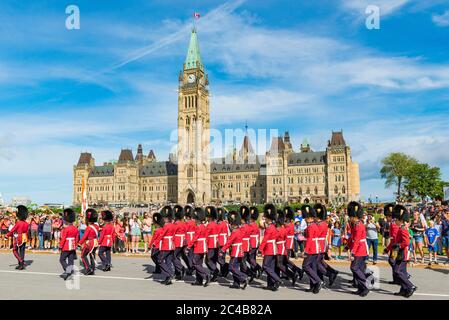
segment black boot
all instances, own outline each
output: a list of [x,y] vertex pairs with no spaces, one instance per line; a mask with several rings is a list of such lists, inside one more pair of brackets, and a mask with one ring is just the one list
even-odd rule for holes
[[323,281],[322,283],[321,281],[315,285],[312,292],[315,294],[318,294],[320,291],[323,285]]
[[334,283],[336,279],[339,272],[338,271],[334,271],[336,272],[331,273],[329,277],[329,282],[328,286],[331,287]]
[[211,279],[210,275],[207,275],[205,281],[204,285],[202,286],[207,287],[208,286],[211,280]]
[[238,283],[234,282],[233,282],[232,286],[231,284],[229,288],[234,289],[239,289],[240,287],[240,285]]

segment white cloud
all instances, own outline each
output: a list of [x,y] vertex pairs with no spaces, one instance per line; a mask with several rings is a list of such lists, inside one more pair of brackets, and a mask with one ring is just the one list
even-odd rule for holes
[[435,14],[432,16],[432,20],[436,25],[441,27],[445,27],[449,26],[449,9],[442,14],[441,15]]

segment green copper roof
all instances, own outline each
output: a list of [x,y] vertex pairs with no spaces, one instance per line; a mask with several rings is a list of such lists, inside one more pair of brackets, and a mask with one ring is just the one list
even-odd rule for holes
[[304,138],[302,142],[301,146],[308,146],[309,144],[308,139],[306,138]]
[[193,69],[197,67],[204,71],[203,66],[201,60],[201,58],[199,46],[196,29],[192,29],[192,30],[187,56],[185,62],[185,70]]

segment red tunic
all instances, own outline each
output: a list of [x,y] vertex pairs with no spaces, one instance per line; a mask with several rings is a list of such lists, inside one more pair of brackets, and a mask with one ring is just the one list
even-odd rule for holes
[[79,245],[83,245],[84,244],[89,247],[93,248],[98,246],[98,225],[94,224],[90,224],[86,229],[81,240],[79,241]]
[[317,224],[315,223],[311,223],[306,228],[304,236],[306,237],[305,252],[308,254],[316,254],[320,253],[319,239],[320,237],[320,230]]
[[176,228],[175,230],[175,234],[174,243],[175,248],[178,248],[183,247],[186,243],[186,238],[187,224],[183,221],[176,221],[174,224]]
[[388,251],[392,251],[392,246],[397,243],[397,237],[399,229],[399,226],[394,222],[396,221],[392,221],[390,225],[390,242],[387,248]]
[[290,225],[285,226],[286,232],[286,249],[289,250],[293,250],[294,244],[294,224],[292,223],[288,224]]
[[402,261],[409,261],[410,259],[409,245],[410,243],[410,235],[408,231],[407,227],[403,226],[398,229],[397,236],[396,235],[397,242],[395,243],[399,244],[399,249],[404,251],[404,260]]
[[229,227],[227,221],[222,221],[218,224],[219,228],[219,239],[218,237],[219,246],[221,247],[225,245],[229,236]]
[[192,241],[193,238],[195,233],[196,227],[197,229],[196,223],[193,219],[191,220],[186,221],[186,233],[187,237],[186,241],[187,243],[191,241]]
[[172,223],[166,223],[163,228],[164,230],[163,239],[162,237],[161,251],[169,251],[174,250],[174,237],[176,232],[177,226]]
[[192,240],[188,243],[188,247],[191,248],[192,246],[194,247],[194,251],[192,251],[196,254],[203,254],[207,252],[207,243],[208,231],[205,225],[204,224],[200,224],[196,229]]
[[252,249],[258,248],[260,240],[260,232],[258,224],[256,222],[252,222],[249,224],[250,238],[250,245]]
[[61,236],[60,247],[61,251],[75,251],[79,240],[79,233],[78,229],[74,226],[73,225],[69,225],[65,227],[64,227],[61,232]]
[[115,229],[112,223],[108,223],[103,226],[103,227],[100,233],[100,237],[99,242],[100,246],[108,247],[112,247],[113,244],[115,240]]
[[214,221],[210,221],[206,227],[208,231],[207,245],[209,249],[213,249],[218,248],[219,242],[218,244],[218,239],[220,231],[219,229],[220,229],[219,225]]
[[262,255],[267,256],[277,255],[277,247],[276,243],[277,239],[277,232],[276,228],[274,224],[271,224],[266,228],[264,236],[259,248],[262,253]]
[[13,241],[15,245],[19,246],[27,242],[27,237],[29,225],[26,221],[22,221],[20,220],[15,223],[15,224],[11,230],[6,235],[7,239],[13,235],[14,237]]
[[250,250],[250,241],[251,227],[248,225],[250,224],[245,224],[241,226],[240,229],[242,232],[243,237],[242,240],[242,246],[243,252],[249,252]]
[[232,232],[226,244],[222,247],[222,251],[227,251],[230,247],[230,256],[231,258],[235,258],[235,257],[239,258],[243,257],[244,253],[242,249],[243,233],[241,229],[237,228],[232,231]]
[[351,235],[348,241],[348,246],[351,251],[352,254],[357,257],[364,257],[369,255],[369,252],[366,240],[366,228],[364,224],[360,221],[357,221],[351,231]]
[[280,255],[287,255],[286,245],[287,233],[287,232],[284,226],[282,226],[277,229],[277,237],[276,241],[277,247],[277,254]]
[[326,250],[326,241],[328,233],[328,225],[326,221],[320,221],[317,225],[319,229],[319,237],[317,241],[318,241],[319,249],[319,253],[324,253]]
[[151,248],[156,248],[160,250],[162,241],[162,238],[164,233],[164,229],[161,227],[160,227],[156,229],[152,238],[151,239],[149,246]]

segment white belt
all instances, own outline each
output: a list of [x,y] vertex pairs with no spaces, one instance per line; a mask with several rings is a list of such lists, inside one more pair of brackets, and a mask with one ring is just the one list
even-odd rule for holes
[[193,234],[196,232],[192,231],[188,231],[190,232],[186,232],[190,237],[190,239],[188,240],[192,240],[193,236]]
[[242,240],[246,241],[247,243],[248,249],[250,246],[250,238],[243,238]]
[[366,239],[360,239],[360,242],[365,242],[365,244],[367,251],[367,252],[369,256],[369,249],[368,245],[366,241]]
[[250,237],[255,237],[256,239],[256,247],[258,247],[259,243],[259,235],[255,234],[257,235],[250,235]]
[[319,253],[320,249],[319,251],[319,246],[318,242],[320,241],[324,241],[326,239],[324,238],[312,238],[312,241],[315,241],[316,248],[316,252]]
[[214,239],[214,247],[217,247],[217,240],[218,234],[214,234],[212,235],[207,236],[209,237],[213,237]]
[[206,238],[198,238],[197,241],[202,241],[204,246],[204,250],[206,247]]
[[277,249],[276,240],[272,239],[274,240],[267,240],[267,243],[271,243],[273,247],[273,254],[276,255],[277,253]]
[[282,249],[280,253],[280,254],[284,254],[285,250],[285,242],[287,241],[279,241],[275,243],[280,244],[282,244]]
[[173,236],[164,236],[164,239],[168,239],[169,241],[169,249],[167,250],[173,250],[173,239],[172,241]]
[[224,237],[224,243],[228,242],[227,241],[227,238],[228,234],[226,233],[220,233],[220,235]]
[[180,237],[181,237],[181,247],[184,243],[184,240],[185,234],[175,234],[175,236]]
[[232,244],[232,246],[237,246],[236,256],[238,257],[240,252],[240,249],[242,245],[242,243],[234,243],[236,244]]
[[68,247],[70,251],[74,250],[75,249],[74,246],[74,242],[75,238],[73,237],[69,237],[71,238],[66,238],[66,241],[68,241]]

